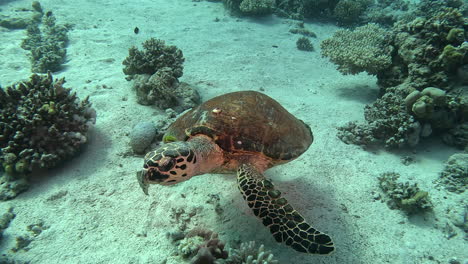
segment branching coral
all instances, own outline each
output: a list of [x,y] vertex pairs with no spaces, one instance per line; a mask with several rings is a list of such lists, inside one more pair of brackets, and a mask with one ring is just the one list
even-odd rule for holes
[[262,244],[259,248],[256,246],[255,242],[241,243],[240,247],[230,248],[228,253],[223,242],[219,239],[217,234],[210,230],[200,228],[196,228],[189,231],[181,238],[178,237],[178,255],[179,255],[186,259],[190,258],[190,263],[193,264],[277,264],[278,262],[270,251],[266,250]]
[[129,50],[129,56],[121,63],[125,66],[123,71],[126,75],[145,74],[151,75],[162,69],[167,67],[171,69],[172,73],[175,78],[181,77],[183,73],[183,65],[184,59],[182,51],[175,46],[170,45],[166,45],[164,40],[151,38],[142,43],[143,50],[139,51],[137,47],[131,47]]
[[38,168],[52,168],[64,160],[77,154],[83,144],[87,142],[87,131],[95,122],[96,114],[87,98],[82,101],[68,88],[63,87],[65,80],[61,79],[54,81],[52,75],[50,74],[43,76],[33,74],[29,80],[0,90],[0,160],[5,171],[9,174],[28,174]]
[[364,26],[356,28],[355,30],[340,30],[335,33],[332,38],[324,40],[321,44],[322,55],[329,58],[332,62],[338,65],[338,70],[344,74],[355,74],[366,71],[370,74],[376,74],[385,69],[389,68],[391,64],[391,57],[392,47],[387,44],[388,32],[376,24],[369,24]]
[[217,260],[222,259],[226,259],[228,256],[228,252],[224,250],[225,244],[219,240],[218,235],[210,230],[205,229],[201,228],[197,228],[189,231],[185,236],[179,243],[178,250],[179,254],[186,258],[191,258],[190,264],[214,264]]
[[255,241],[243,243],[242,242],[239,249],[231,249],[228,259],[221,261],[215,264],[278,264],[279,262],[274,259],[274,255],[269,251],[265,249],[263,245],[257,248]]
[[30,58],[32,65],[32,72],[46,73],[48,71],[52,71],[52,72],[60,70],[61,65],[65,62],[66,51],[66,47],[68,40],[67,32],[68,32],[71,26],[69,25],[56,25],[56,19],[51,11],[42,14],[42,28],[39,23],[34,22],[27,27],[27,37],[23,41],[21,47],[26,50],[31,50]]

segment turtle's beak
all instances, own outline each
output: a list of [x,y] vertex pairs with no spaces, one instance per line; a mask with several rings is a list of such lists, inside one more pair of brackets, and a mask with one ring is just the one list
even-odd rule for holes
[[137,177],[138,182],[145,195],[148,195],[148,187],[149,185],[147,180],[145,176],[146,174],[146,170],[140,170],[142,171],[137,171],[136,175]]

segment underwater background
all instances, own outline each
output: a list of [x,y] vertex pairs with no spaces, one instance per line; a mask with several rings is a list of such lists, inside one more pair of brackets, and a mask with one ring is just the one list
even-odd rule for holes
[[[295,264],[324,263],[468,263],[468,152],[468,1],[311,0],[133,1],[46,1],[0,0],[0,200],[0,263],[291,263]],[[330,256],[304,254],[278,243],[252,212],[239,192],[235,174],[205,174],[172,186],[152,185],[147,196],[141,191],[135,174],[143,168],[143,154],[160,146],[165,129],[184,111],[222,94],[246,90],[260,91],[276,100],[293,115],[311,127],[315,139],[308,150],[294,161],[267,170],[265,174],[311,225],[333,238],[336,249]]]

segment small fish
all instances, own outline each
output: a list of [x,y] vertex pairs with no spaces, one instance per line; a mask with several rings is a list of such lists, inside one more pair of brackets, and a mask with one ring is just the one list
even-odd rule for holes
[[137,34],[139,33],[139,28],[137,27],[134,28],[134,33]]

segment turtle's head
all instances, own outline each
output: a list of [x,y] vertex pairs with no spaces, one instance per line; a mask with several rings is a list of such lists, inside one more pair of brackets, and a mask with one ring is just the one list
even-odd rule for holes
[[195,175],[197,159],[195,153],[187,142],[177,141],[179,142],[173,142],[166,144],[161,147],[146,154],[144,160],[144,167],[142,171],[137,174],[138,181],[144,192],[147,193],[148,184],[153,184],[170,185],[190,179],[191,177]]

